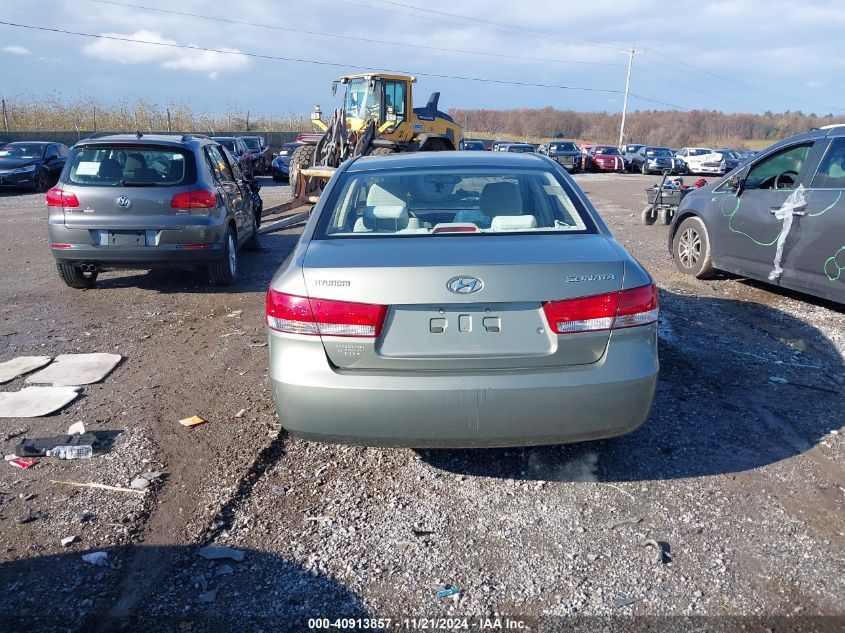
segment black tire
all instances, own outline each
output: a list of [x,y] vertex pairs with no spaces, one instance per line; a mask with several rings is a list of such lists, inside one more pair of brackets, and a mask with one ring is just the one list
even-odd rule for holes
[[80,267],[68,264],[58,263],[56,263],[57,272],[67,286],[77,289],[89,289],[95,286],[98,275],[98,271],[88,272],[84,272]]
[[228,226],[224,240],[224,255],[221,261],[212,263],[209,267],[209,276],[212,283],[216,285],[232,285],[236,282],[238,270],[237,257],[237,243],[234,231]]
[[671,208],[664,207],[659,210],[659,217],[662,224],[666,225],[670,224],[673,216],[673,212]]
[[641,218],[644,225],[650,226],[656,223],[657,216],[654,205],[648,204],[643,209],[641,214]]
[[645,161],[644,161],[641,166],[641,173],[644,175],[648,175],[649,173],[648,169],[647,169]]
[[672,244],[674,260],[677,268],[682,273],[692,275],[700,279],[707,279],[713,277],[715,270],[712,264],[712,252],[708,232],[703,222],[698,216],[690,216],[683,220],[677,228]]
[[50,178],[49,174],[46,169],[41,169],[34,177],[34,187],[36,192],[43,193],[47,191],[50,187]]
[[[316,147],[312,145],[302,145],[295,150],[291,157],[289,165],[289,181],[292,188],[294,197],[300,196],[299,187],[299,180],[298,173],[300,169],[310,167],[312,163]],[[306,186],[306,191],[309,191],[310,187]]]
[[254,212],[252,220],[252,225],[253,233],[249,240],[248,240],[246,244],[246,248],[251,251],[256,251],[261,250],[261,246],[260,237],[258,232],[260,225],[256,216]]

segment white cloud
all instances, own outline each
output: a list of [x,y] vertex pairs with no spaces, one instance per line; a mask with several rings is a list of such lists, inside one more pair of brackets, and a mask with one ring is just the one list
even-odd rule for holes
[[[249,65],[249,59],[241,55],[171,47],[178,43],[154,31],[140,30],[130,34],[112,33],[104,33],[103,36],[116,39],[99,39],[83,47],[82,52],[85,56],[121,64],[145,64],[152,63],[159,64],[161,68],[171,70],[185,70],[195,72],[209,73],[209,78],[216,79],[220,72],[241,70]],[[222,48],[219,50],[237,54],[237,49]],[[140,40],[144,42],[126,41],[126,40]]]
[[11,54],[18,55],[30,55],[31,51],[26,48],[22,46],[14,45],[9,45],[0,49],[4,52]]
[[217,80],[219,76],[219,73],[216,71],[214,71],[208,74],[208,78],[211,80]]

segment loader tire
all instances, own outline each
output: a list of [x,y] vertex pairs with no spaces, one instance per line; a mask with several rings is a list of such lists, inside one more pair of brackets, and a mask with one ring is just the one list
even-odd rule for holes
[[[295,150],[291,157],[289,165],[289,181],[292,189],[293,197],[296,198],[300,195],[300,184],[299,173],[300,169],[311,167],[316,147],[312,145],[302,145]],[[313,179],[306,179],[306,193],[311,191],[313,185],[309,182]]]
[[390,155],[395,153],[394,149],[389,147],[376,147],[370,151],[369,156],[379,156]]

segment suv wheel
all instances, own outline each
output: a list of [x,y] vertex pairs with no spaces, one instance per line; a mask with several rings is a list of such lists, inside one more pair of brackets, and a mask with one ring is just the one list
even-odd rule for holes
[[252,219],[252,229],[253,233],[246,245],[247,248],[252,251],[261,250],[261,245],[259,235],[259,224],[256,215],[254,211]]
[[712,253],[707,230],[701,219],[694,215],[683,220],[678,227],[673,239],[673,254],[676,266],[680,272],[692,275],[700,279],[711,278],[714,274],[715,270],[712,264]]
[[80,267],[68,264],[56,263],[57,272],[67,286],[77,289],[89,289],[94,287],[98,276],[98,271],[85,272]]
[[224,256],[222,260],[214,263],[209,266],[209,274],[211,282],[217,285],[232,285],[236,282],[238,269],[237,254],[237,245],[234,232],[228,227],[226,233],[224,243]]

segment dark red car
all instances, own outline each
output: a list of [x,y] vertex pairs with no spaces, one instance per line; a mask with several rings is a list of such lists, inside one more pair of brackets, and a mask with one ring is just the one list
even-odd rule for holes
[[615,172],[620,173],[625,173],[625,161],[622,155],[615,146],[595,145],[589,148],[582,158],[584,162],[583,170]]

